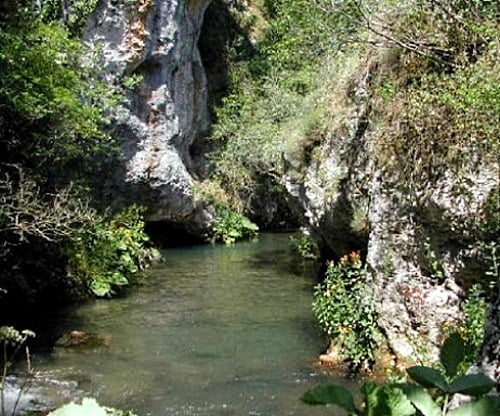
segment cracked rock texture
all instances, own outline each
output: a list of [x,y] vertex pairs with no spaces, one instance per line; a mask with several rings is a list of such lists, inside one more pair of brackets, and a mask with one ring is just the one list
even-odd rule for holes
[[[478,269],[477,247],[468,230],[473,229],[491,193],[498,191],[500,172],[498,162],[481,161],[480,155],[471,155],[469,166],[466,162],[458,175],[451,170],[416,190],[408,189],[408,184],[401,180],[397,172],[377,163],[378,155],[376,117],[372,113],[370,84],[373,76],[369,68],[358,74],[351,91],[346,94],[346,117],[340,126],[327,133],[312,151],[306,163],[299,166],[292,160],[288,160],[288,170],[283,180],[289,192],[302,207],[311,234],[329,258],[335,259],[352,250],[360,250],[365,255],[379,313],[379,326],[384,336],[387,349],[403,364],[436,359],[443,334],[443,329],[459,324],[462,317],[461,303],[464,295],[460,281],[483,271]],[[489,369],[489,373],[499,378],[498,367],[498,300],[492,309],[487,347],[483,360]]]
[[121,166],[108,172],[103,188],[116,205],[133,202],[143,204],[148,208],[147,219],[151,221],[164,221],[181,226],[195,234],[202,235],[212,220],[212,212],[196,199],[194,190],[197,168],[190,151],[194,143],[207,132],[209,125],[209,116],[207,108],[207,83],[197,44],[203,21],[203,15],[211,0],[147,0],[121,1],[107,0],[101,2],[87,24],[84,37],[86,42],[101,49],[101,62],[103,75],[109,83],[116,83],[125,76],[137,75],[142,79],[128,94],[128,101],[118,108],[113,116],[117,134],[122,140],[123,162]]

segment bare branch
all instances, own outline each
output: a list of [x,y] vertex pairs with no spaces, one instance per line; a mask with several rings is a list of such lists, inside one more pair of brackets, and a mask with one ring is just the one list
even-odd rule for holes
[[16,167],[17,171],[14,179],[9,173],[4,172],[0,179],[0,233],[15,235],[18,241],[8,241],[4,239],[3,244],[13,244],[27,241],[33,237],[40,238],[47,241],[53,241],[70,236],[80,229],[85,224],[95,221],[97,215],[96,211],[89,207],[88,201],[80,199],[71,185],[60,190],[54,194],[41,194],[40,190],[35,181],[25,178],[21,169]]

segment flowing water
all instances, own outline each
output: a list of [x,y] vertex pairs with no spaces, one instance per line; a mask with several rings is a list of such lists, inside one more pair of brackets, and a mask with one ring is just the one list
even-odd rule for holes
[[240,243],[232,247],[218,246],[200,246],[167,250],[164,254],[165,260],[151,268],[144,283],[124,298],[91,302],[65,313],[63,317],[51,321],[49,330],[56,334],[77,330],[99,335],[106,345],[101,346],[70,348],[57,347],[45,354],[35,354],[35,367],[43,374],[51,374],[63,381],[73,383],[83,395],[96,397],[100,403],[126,409],[132,409],[141,415],[331,415],[332,409],[305,406],[298,398],[309,388],[328,379],[315,365],[316,358],[326,345],[318,331],[311,313],[312,289],[315,273],[305,271],[287,248],[288,236],[283,234],[264,234],[255,242]]

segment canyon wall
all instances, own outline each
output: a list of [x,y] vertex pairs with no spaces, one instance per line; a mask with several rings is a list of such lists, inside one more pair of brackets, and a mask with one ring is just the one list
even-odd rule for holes
[[[352,250],[361,250],[366,259],[387,351],[401,362],[435,358],[445,329],[458,325],[463,317],[462,302],[464,288],[481,278],[485,271],[473,233],[493,193],[498,192],[500,172],[498,161],[487,160],[473,150],[458,171],[444,167],[436,177],[423,180],[415,186],[401,177],[397,164],[383,164],[382,159],[390,160],[390,155],[382,154],[378,121],[380,115],[373,112],[373,81],[376,76],[376,65],[367,65],[358,69],[344,95],[342,127],[331,128],[300,162],[283,155],[287,170],[282,181],[299,212],[304,212],[304,222],[324,253],[334,259]],[[209,0],[142,0],[126,2],[107,0],[101,3],[86,27],[85,41],[100,47],[103,73],[110,84],[129,76],[140,76],[138,84],[129,91],[128,98],[114,113],[116,132],[122,139],[123,163],[104,179],[106,191],[114,202],[138,202],[148,207],[148,220],[175,224],[196,235],[204,234],[213,220],[213,212],[196,195],[196,183],[206,163],[201,155],[193,155],[193,147],[209,131],[208,96],[207,80],[197,45]],[[490,324],[488,345],[484,360],[491,374],[498,376],[498,360],[492,357],[498,349],[498,330]],[[498,321],[498,301],[492,311],[490,322]]]
[[212,211],[196,198],[195,184],[200,163],[192,154],[192,145],[207,133],[209,126],[209,116],[207,106],[207,82],[197,45],[203,22],[204,13],[211,0],[151,0],[121,1],[107,0],[100,3],[86,27],[84,41],[92,46],[99,56],[103,76],[109,84],[118,84],[128,77],[135,77],[137,84],[130,88],[126,100],[113,113],[114,132],[122,141],[122,159],[119,165],[107,170],[102,175],[103,195],[114,205],[136,202],[147,206],[147,220],[167,222],[181,227],[197,235],[202,235],[213,219]]
[[[479,221],[484,220],[486,207],[499,186],[500,171],[498,161],[484,158],[480,150],[470,152],[459,169],[443,166],[439,175],[434,178],[411,183],[402,178],[399,166],[383,163],[392,156],[383,153],[378,122],[381,116],[373,111],[374,103],[372,85],[376,68],[368,66],[359,71],[347,92],[343,94],[345,106],[342,111],[346,116],[340,124],[327,133],[311,152],[305,165],[295,170],[291,160],[284,182],[289,192],[302,207],[310,234],[329,258],[336,259],[352,250],[361,250],[366,259],[379,317],[378,321],[385,343],[386,351],[401,363],[436,359],[439,347],[447,330],[459,326],[463,317],[462,301],[465,295],[464,288],[484,278],[486,269],[474,234]],[[498,378],[499,359],[493,359],[493,351],[498,351],[498,330],[493,323],[498,321],[498,300],[491,312],[488,342],[483,361],[488,367],[488,372]]]

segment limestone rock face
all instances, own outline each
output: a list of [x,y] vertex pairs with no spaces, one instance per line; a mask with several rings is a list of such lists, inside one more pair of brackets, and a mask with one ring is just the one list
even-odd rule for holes
[[109,83],[116,83],[125,77],[136,75],[142,80],[128,92],[128,101],[120,106],[114,115],[115,132],[122,140],[123,164],[109,173],[104,186],[114,202],[135,202],[143,204],[148,208],[148,221],[165,221],[184,226],[194,233],[201,233],[212,220],[211,212],[195,200],[194,189],[197,170],[190,153],[191,145],[209,129],[209,117],[207,107],[207,83],[197,44],[205,10],[211,0],[142,0],[126,1],[104,0],[88,21],[83,40],[100,50],[103,75]]
[[[483,271],[478,270],[477,248],[474,239],[469,233],[480,217],[488,199],[499,185],[500,170],[497,162],[485,161],[471,153],[469,165],[465,162],[458,175],[448,171],[433,181],[425,184],[417,190],[409,189],[409,184],[401,180],[396,169],[390,169],[377,162],[378,154],[376,117],[371,115],[370,90],[371,75],[368,71],[359,74],[345,111],[350,116],[343,126],[328,134],[313,151],[308,162],[299,173],[290,165],[284,181],[288,190],[303,207],[312,236],[319,242],[324,254],[335,260],[351,250],[361,250],[365,255],[379,313],[379,325],[390,351],[403,363],[437,358],[444,329],[457,325],[462,317],[461,304],[463,297],[460,281]],[[498,330],[494,331],[494,325],[490,325],[490,332],[494,338],[484,359],[491,366],[491,359],[498,350]],[[494,310],[490,321],[498,323],[498,310]]]

